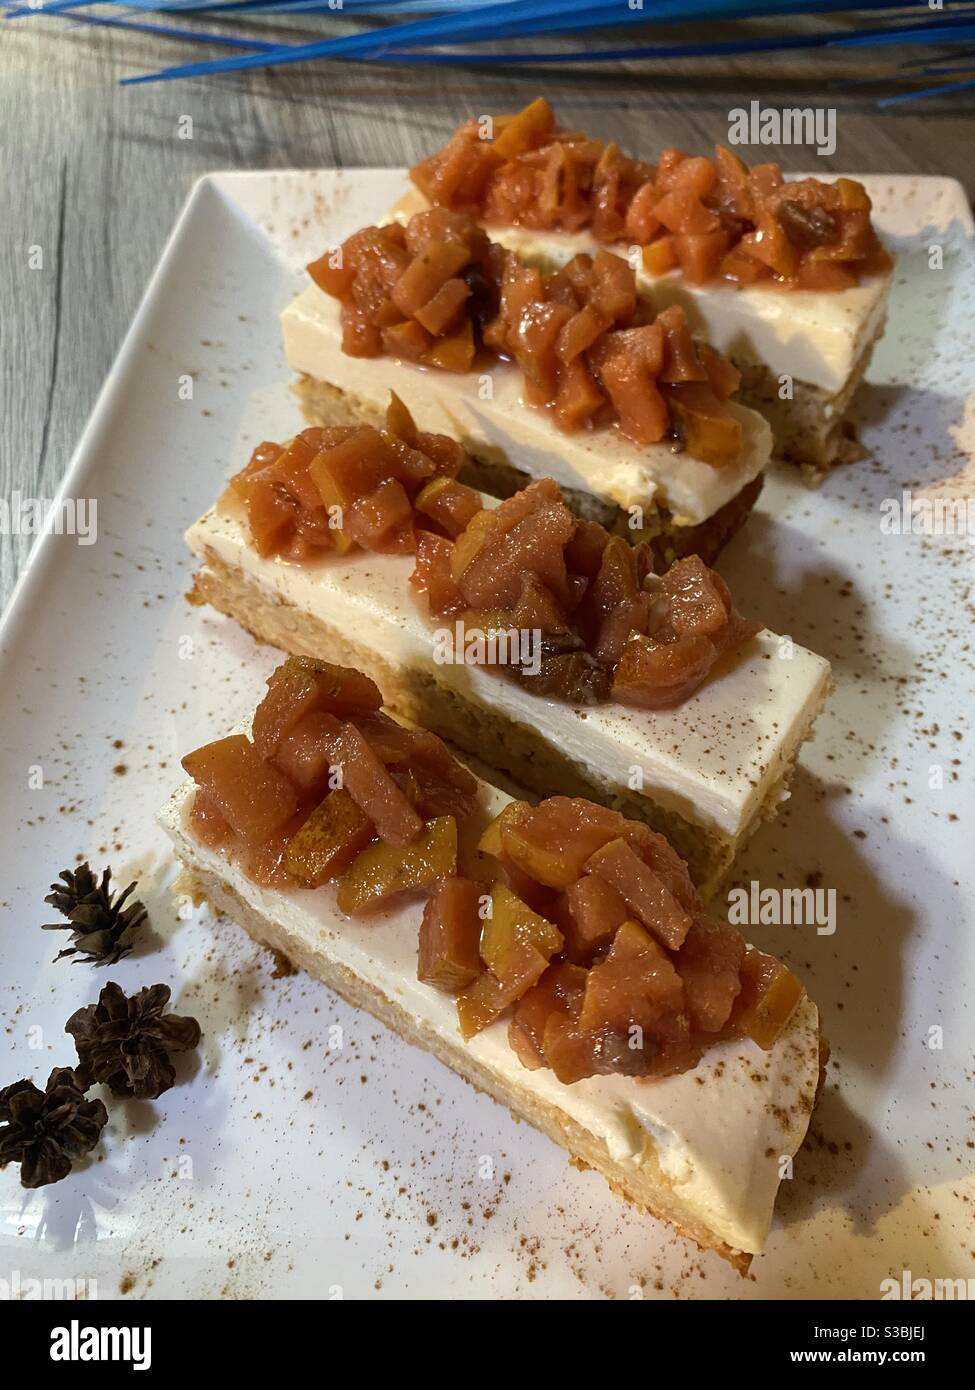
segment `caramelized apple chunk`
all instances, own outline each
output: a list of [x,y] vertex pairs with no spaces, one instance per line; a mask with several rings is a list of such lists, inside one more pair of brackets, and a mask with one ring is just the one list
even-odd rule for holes
[[803,985],[781,961],[754,948],[749,948],[741,965],[741,990],[735,1002],[729,1026],[734,1033],[748,1037],[764,1050],[770,1050],[789,1023],[803,995]]
[[606,958],[589,969],[579,1021],[582,1028],[591,1031],[607,1028],[624,1033],[637,1026],[650,1035],[666,1032],[674,1017],[684,1010],[684,991],[681,979],[667,953],[638,922],[629,920],[618,928]]
[[742,422],[730,409],[726,401],[718,398],[707,382],[689,382],[665,388],[667,408],[676,436],[692,456],[717,468],[732,463],[740,454],[744,437]]
[[[381,710],[352,716],[357,729],[383,764],[387,766],[407,764],[413,751],[415,734],[413,730],[393,719]],[[338,724],[340,739],[342,724]]]
[[478,842],[478,851],[500,858],[504,853],[502,834],[504,825],[509,822],[513,823],[525,817],[531,810],[530,803],[514,799],[507,803],[502,810],[483,831]]
[[314,664],[302,658],[289,658],[268,677],[266,694],[257,707],[252,720],[252,735],[258,751],[265,757],[273,756],[289,729],[317,707],[318,689]]
[[220,811],[216,803],[202,788],[198,788],[193,796],[188,818],[191,830],[196,839],[207,848],[216,849],[226,845],[232,838],[234,832]]
[[373,844],[360,853],[339,882],[337,900],[339,910],[352,916],[379,911],[403,894],[420,893],[431,889],[437,880],[455,874],[457,864],[457,827],[453,816],[442,816],[426,823],[416,837],[404,848],[384,843]]
[[558,921],[565,938],[565,955],[570,960],[587,964],[596,952],[608,945],[628,915],[627,905],[621,894],[605,880],[595,875],[586,875],[569,886],[565,891],[560,907]]
[[273,758],[274,765],[282,771],[302,798],[322,797],[328,789],[331,777],[341,758],[341,725],[335,716],[322,710],[313,710],[295,724],[283,737]]
[[465,530],[473,518],[483,507],[480,493],[450,477],[439,475],[426,484],[414,501],[415,509],[440,526],[450,539],[454,539]]
[[485,532],[483,543],[459,574],[458,583],[468,605],[473,608],[512,608],[520,599],[524,573],[530,570],[557,599],[567,593],[564,549],[575,528],[575,520],[553,483],[545,480],[531,485],[493,510],[494,522],[490,532]]
[[345,790],[338,788],[329,793],[312,812],[288,842],[283,861],[287,871],[309,887],[317,887],[342,874],[375,837],[375,828]]
[[419,932],[417,977],[422,981],[446,993],[456,993],[472,983],[482,971],[479,946],[482,923],[480,909],[484,885],[462,877],[442,878],[435,886],[425,906]]
[[503,962],[505,973],[504,980],[499,980],[490,970],[486,970],[457,997],[458,1024],[462,1035],[466,1041],[497,1020],[541,978],[548,964],[546,957],[533,946],[526,943],[513,948]]
[[[649,1077],[661,1073],[662,1057],[675,1054],[676,1048],[687,1046],[683,1041],[687,1034],[686,1015],[656,1011],[655,1025],[661,1031],[662,1037],[650,1036],[639,1023],[630,1023],[624,1028],[604,1024],[589,1030],[580,1023],[581,1013],[559,1010],[549,1014],[542,1037],[542,1054],[558,1080],[566,1087],[589,1076],[628,1076]],[[594,975],[590,969],[587,979]],[[644,1004],[644,1013],[650,1012]]]
[[534,911],[504,884],[496,883],[491,892],[491,905],[482,925],[480,941],[481,957],[494,975],[504,983],[508,971],[522,953],[520,947],[530,946],[539,952],[547,961],[561,950],[563,942],[562,935],[556,926]]
[[283,451],[280,445],[265,442],[258,447],[245,467],[232,477],[219,503],[221,510],[242,509],[254,547],[261,556],[284,552],[295,536],[300,505],[290,489],[280,479],[274,466]]
[[414,777],[417,790],[416,807],[425,820],[444,814],[450,814],[462,820],[472,815],[478,803],[479,790],[477,779],[453,756],[440,738],[428,731],[419,729],[409,731],[412,736],[406,762]]
[[580,798],[551,797],[521,816],[503,822],[500,829],[502,847],[506,856],[522,870],[540,883],[556,888],[566,888],[577,880],[593,854],[620,833],[624,818],[617,813]]
[[430,614],[442,617],[454,614],[467,607],[466,600],[452,573],[453,543],[448,539],[427,531],[423,531],[418,535],[416,567],[410,579],[411,587],[419,593],[425,593]]
[[[405,753],[395,753],[390,745],[384,753],[381,745],[388,743],[384,736],[377,740],[371,728],[362,728],[363,720],[358,724],[386,765],[394,781],[423,820],[433,819],[441,815],[452,815],[460,819],[471,816],[478,805],[478,785],[475,779],[451,757],[437,738],[422,731],[402,730],[409,740]],[[433,747],[425,746],[428,739]]]
[[[715,636],[726,624],[732,612],[731,596],[726,584],[716,572],[708,568],[696,554],[676,560],[659,581],[655,588],[660,597],[666,601],[666,616],[665,621],[667,632],[678,638],[692,636]],[[659,626],[653,635],[661,637]]]
[[232,735],[199,748],[182,758],[182,766],[231,828],[248,844],[255,844],[270,838],[294,816],[297,808],[297,798],[291,784],[275,767],[264,760],[254,745],[243,735]]
[[535,630],[542,634],[555,635],[564,635],[570,632],[567,615],[553,593],[533,571],[525,571],[521,579],[521,592],[512,612],[512,626],[519,630]]
[[694,918],[683,944],[675,957],[676,968],[683,983],[689,1016],[693,1027],[708,1033],[718,1033],[728,1021],[735,1000],[741,989],[740,973],[745,954],[745,944],[740,934],[730,926],[699,913]]
[[707,637],[688,637],[669,642],[661,642],[650,636],[633,633],[624,644],[613,676],[612,695],[619,703],[643,709],[661,709],[673,707],[688,699],[703,683],[716,660],[716,648]]
[[408,846],[423,830],[423,822],[399,786],[358,728],[351,721],[341,725],[341,764],[343,785],[351,798],[374,826],[381,839],[393,847]]
[[288,732],[312,712],[324,712],[334,717],[346,717],[350,714],[375,710],[381,706],[382,696],[373,681],[359,671],[303,656],[290,656],[274,671],[267,681],[267,693],[255,711],[251,728],[254,742],[262,756],[269,757],[276,754]]
[[537,983],[525,992],[517,1003],[508,1028],[508,1042],[527,1068],[534,1070],[547,1064],[543,1044],[546,1023],[551,1014],[560,1013],[572,1018],[578,1017],[585,988],[587,973],[582,967],[565,961],[558,961],[547,970]]
[[654,831],[644,823],[632,820],[624,820],[622,836],[644,862],[657,874],[680,905],[691,915],[703,910],[700,896],[693,883],[686,863],[663,835]]
[[616,838],[603,845],[585,862],[585,872],[598,876],[611,885],[622,896],[638,919],[669,949],[676,950],[682,945],[692,924],[692,919],[671,892],[662,878],[641,859],[625,839]]
[[613,694],[621,703],[651,709],[671,707],[689,698],[707,677],[718,660],[759,632],[759,625],[743,620],[735,611],[725,582],[695,555],[677,560],[662,577],[654,578],[651,593],[653,604],[650,632],[632,633],[622,647],[613,677]]
[[261,887],[273,890],[290,891],[302,885],[289,874],[284,864],[284,859],[290,839],[300,825],[302,817],[300,812],[279,829],[268,837],[249,844],[239,840],[234,848],[239,857],[245,874]]

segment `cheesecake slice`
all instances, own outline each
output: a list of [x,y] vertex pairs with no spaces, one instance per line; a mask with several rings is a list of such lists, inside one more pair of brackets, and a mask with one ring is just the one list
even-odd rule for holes
[[742,374],[738,399],[762,413],[773,426],[777,453],[798,463],[813,477],[860,453],[847,413],[883,329],[892,279],[892,259],[880,243],[870,218],[870,201],[862,185],[852,179],[785,181],[777,164],[747,168],[732,152],[718,146],[713,160],[664,149],[655,165],[625,157],[616,146],[558,128],[549,105],[541,98],[515,116],[464,124],[443,148],[410,171],[416,187],[394,207],[392,215],[403,223],[432,204],[477,217],[493,239],[527,261],[550,271],[608,244],[631,259],[639,289],[660,308],[681,305],[692,328],[733,361]]
[[623,259],[602,250],[549,277],[491,242],[471,219],[434,209],[400,225],[364,228],[308,267],[313,283],[281,315],[284,345],[307,419],[320,426],[341,419],[378,424],[391,388],[407,402],[422,430],[451,433],[468,452],[466,480],[501,497],[539,476],[555,478],[578,513],[617,531],[653,540],[662,560],[693,552],[710,561],[744,520],[758,495],[772,437],[764,418],[735,402],[738,372],[720,355],[691,337],[682,308],[675,306],[656,316],[637,294],[634,274]]
[[197,893],[251,934],[445,1064],[567,1149],[574,1163],[601,1171],[616,1192],[745,1271],[766,1240],[781,1174],[804,1140],[821,1079],[819,1014],[790,970],[705,913],[680,861],[662,838],[601,807],[556,797],[533,809],[472,776],[428,733],[398,725],[379,710],[380,692],[356,672],[291,658],[273,674],[252,725],[186,756],[191,781],[180,787],[159,816]]
[[[359,666],[381,685],[394,712],[440,731],[453,742],[542,796],[554,791],[603,800],[667,834],[704,890],[715,890],[746,839],[784,800],[800,746],[809,734],[831,684],[828,662],[738,618],[723,582],[694,557],[679,561],[661,577],[646,569],[647,546],[633,547],[571,514],[552,482],[538,483],[500,504],[449,477],[459,460],[444,437],[413,435],[407,458],[413,480],[383,450],[404,444],[393,432],[358,428],[306,431],[285,447],[263,443],[214,508],[189,528],[186,539],[198,562],[191,598],[231,616],[259,639],[293,653]],[[322,500],[327,497],[347,529],[332,527]],[[353,468],[360,468],[360,501],[354,501]],[[446,473],[429,476],[435,453]],[[400,431],[410,431],[396,402]]]

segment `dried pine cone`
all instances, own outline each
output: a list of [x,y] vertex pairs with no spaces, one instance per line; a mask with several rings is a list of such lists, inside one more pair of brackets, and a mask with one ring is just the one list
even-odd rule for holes
[[44,1092],[26,1078],[0,1090],[0,1168],[13,1161],[20,1164],[22,1185],[26,1188],[36,1188],[59,1181],[68,1175],[75,1159],[93,1150],[109,1117],[102,1101],[88,1101],[82,1088],[83,1082],[71,1068],[62,1067],[52,1070]]
[[116,1095],[153,1100],[174,1085],[175,1073],[169,1055],[197,1048],[201,1038],[201,1030],[196,1019],[163,1013],[172,993],[167,986],[159,984],[142,990],[129,999],[117,984],[111,982],[101,990],[98,1003],[78,1010],[65,1024],[65,1031],[73,1035],[79,1058],[79,1074],[87,1081],[107,1084]]
[[135,901],[124,907],[125,902],[136,886],[134,881],[114,899],[110,888],[111,868],[104,870],[100,883],[86,862],[75,870],[63,870],[45,900],[67,918],[69,922],[44,924],[43,930],[71,930],[73,944],[61,951],[55,959],[77,955],[97,964],[113,965],[132,950],[131,940],[122,945],[121,938],[127,933],[133,933],[147,918],[147,910],[141,902]]

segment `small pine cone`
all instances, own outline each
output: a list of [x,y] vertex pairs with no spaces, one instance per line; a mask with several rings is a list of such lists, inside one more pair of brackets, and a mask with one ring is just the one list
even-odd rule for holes
[[162,1012],[170,1000],[171,989],[161,984],[143,989],[129,999],[117,984],[111,982],[101,990],[98,1003],[78,1010],[66,1023],[65,1030],[74,1037],[79,1059],[79,1073],[85,1081],[107,1084],[116,1095],[153,1100],[174,1085],[175,1073],[170,1060],[170,1055],[195,1049],[201,1040],[200,1026],[195,1019]]
[[43,1092],[26,1078],[0,1090],[0,1168],[10,1162],[20,1163],[22,1185],[26,1188],[38,1188],[61,1180],[71,1171],[74,1160],[95,1149],[108,1118],[103,1102],[86,1100],[83,1082],[71,1068],[54,1068]]
[[133,949],[131,939],[122,942],[125,935],[131,936],[146,919],[148,911],[140,901],[125,903],[137,884],[132,883],[114,898],[110,887],[111,869],[104,870],[100,883],[86,862],[76,869],[63,871],[44,900],[69,920],[65,923],[44,924],[43,930],[70,930],[72,944],[61,951],[55,959],[76,956],[95,964],[114,964]]

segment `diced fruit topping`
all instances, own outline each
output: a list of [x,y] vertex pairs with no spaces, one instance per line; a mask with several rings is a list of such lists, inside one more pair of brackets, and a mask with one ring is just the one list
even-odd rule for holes
[[750,1038],[764,1050],[770,1050],[793,1014],[802,996],[802,984],[786,966],[776,958],[749,947],[742,963],[740,972],[741,988],[730,1022],[731,1029]]
[[308,886],[317,887],[331,880],[344,871],[375,837],[375,828],[345,789],[337,788],[328,794],[312,812],[289,842],[284,857],[284,865],[288,872]]
[[676,561],[662,577],[647,573],[642,551],[593,522],[577,520],[565,505],[558,487],[548,479],[533,483],[495,507],[479,511],[455,539],[423,537],[412,582],[414,589],[425,594],[433,616],[462,618],[468,627],[487,627],[483,616],[492,614],[492,627],[539,635],[539,659],[536,668],[510,667],[508,672],[536,694],[582,706],[612,700],[642,708],[669,708],[689,698],[723,657],[752,637],[760,627],[739,618],[725,582],[695,554]]
[[547,961],[562,949],[563,939],[558,929],[541,915],[535,912],[504,884],[497,883],[492,891],[490,908],[483,923],[480,940],[480,953],[484,962],[496,977],[504,983],[508,981],[513,971],[520,969],[519,962],[528,946],[538,951]]
[[417,978],[447,993],[455,993],[474,982],[482,970],[479,945],[482,925],[480,905],[485,885],[463,877],[447,877],[436,883],[426,904],[419,932]]
[[254,745],[243,735],[232,735],[192,752],[182,759],[182,766],[235,833],[250,845],[258,844],[279,831],[295,814],[298,804],[297,794],[283,774],[263,759]]
[[354,724],[346,722],[341,731],[342,783],[352,799],[375,827],[381,839],[393,846],[405,846],[415,839],[423,827],[423,822],[389,771]]
[[[302,658],[291,658],[273,674],[253,722],[255,740],[238,733],[197,750],[182,761],[197,787],[188,815],[188,829],[206,848],[235,856],[254,881],[274,889],[315,890],[331,884],[340,913],[367,918],[414,899],[425,899],[417,942],[417,979],[456,998],[459,1031],[466,1040],[505,1019],[510,1046],[527,1069],[549,1068],[563,1085],[610,1073],[651,1081],[693,1068],[713,1045],[747,1039],[768,1051],[787,1027],[802,996],[802,985],[781,961],[747,946],[737,930],[706,915],[684,863],[665,838],[641,823],[583,799],[555,796],[535,805],[511,800],[474,840],[457,829],[478,811],[479,785],[434,735],[397,724],[381,711],[377,687],[359,673]],[[672,587],[680,599],[667,621],[694,639],[720,630],[722,588],[687,576]]]
[[[607,251],[578,255],[563,269],[547,274],[498,246],[465,213],[437,207],[415,215],[407,225],[365,228],[342,243],[342,275],[320,274],[321,261],[307,267],[321,289],[342,301],[343,349],[353,355],[391,355],[423,366],[464,373],[497,357],[513,360],[525,377],[525,401],[548,410],[556,426],[566,432],[613,426],[639,446],[666,440],[716,468],[735,460],[742,449],[742,424],[726,402],[738,386],[738,372],[713,349],[694,343],[682,307],[670,306],[656,316],[650,300],[637,294],[635,273],[627,261]],[[283,502],[268,491],[265,466],[240,474],[232,486],[260,517],[262,547],[274,551],[288,530],[288,506],[303,503],[305,491],[324,507],[349,509],[341,531],[366,546],[395,548],[404,536],[406,480],[400,478],[367,504],[351,495],[352,484],[362,497],[383,467],[383,433],[373,430],[368,435],[323,430],[328,439],[288,449],[289,466],[270,475],[288,488]],[[471,497],[430,483],[414,504],[454,536],[470,519]],[[676,238],[687,273],[699,274],[728,243],[724,233]]]
[[342,897],[351,912],[374,909],[397,893],[426,886],[456,870],[456,817],[468,818],[477,807],[478,783],[434,734],[401,726],[381,711],[381,694],[371,679],[357,671],[302,657],[290,657],[269,678],[268,689],[252,720],[252,740],[241,733],[197,749],[182,761],[197,786],[189,823],[200,842],[236,854],[253,878],[277,886],[316,887],[342,877]]
[[617,838],[604,845],[585,863],[585,871],[601,878],[618,892],[641,922],[669,949],[676,950],[681,946],[690,928],[691,920],[659,875],[644,862],[625,839]]
[[[864,276],[884,271],[892,264],[870,221],[871,203],[861,183],[843,178],[831,184],[814,179],[786,183],[777,164],[748,167],[725,147],[716,147],[714,160],[666,148],[655,166],[624,156],[616,147],[558,127],[549,104],[541,97],[516,115],[493,118],[493,140],[484,138],[483,117],[465,122],[439,151],[411,170],[413,182],[438,210],[465,214],[489,225],[575,232],[588,227],[598,242],[639,242],[646,271],[657,276],[676,269],[693,285],[720,279],[743,286],[761,281],[786,288],[837,290],[856,284]],[[336,278],[331,293],[346,293],[344,282]]]
[[[308,519],[294,482],[300,461],[310,458],[312,475],[327,488],[343,518],[343,530],[300,531],[300,552],[285,538],[281,553],[304,560],[331,547],[389,549],[389,528],[367,529],[363,518],[377,519],[389,498],[386,484],[395,482],[407,504],[396,524],[397,546],[417,553],[409,585],[435,618],[451,618],[469,628],[533,635],[538,658],[494,666],[538,695],[580,706],[611,700],[644,709],[671,708],[692,696],[720,660],[760,630],[736,614],[726,583],[695,554],[676,561],[662,577],[651,574],[648,546],[634,546],[597,523],[575,517],[552,479],[537,480],[496,506],[483,507],[481,495],[452,476],[459,464],[446,437],[419,434],[402,402],[393,395],[389,407],[390,430],[309,430],[285,447],[296,527]],[[378,710],[381,696],[367,676],[297,657],[276,671],[253,724],[254,743],[304,791],[324,793],[328,765],[338,759],[332,746],[347,715]],[[665,362],[675,390],[697,390],[701,383],[682,379],[695,370],[680,339],[667,328]],[[265,443],[259,453],[278,449]]]
[[783,1033],[801,996],[803,988],[782,963],[747,947],[737,930],[706,915],[683,862],[664,838],[640,823],[582,800],[556,797],[533,808],[522,802],[510,802],[482,835],[478,848],[516,876],[518,888],[494,884],[491,909],[482,926],[480,951],[485,967],[457,996],[459,1029],[468,1039],[507,1016],[509,1044],[527,1069],[549,1067],[564,1085],[595,1075],[619,1074],[654,1080],[693,1068],[714,1044],[746,1037],[767,1048]]
[[457,866],[457,828],[454,816],[439,817],[424,824],[416,838],[404,848],[378,842],[363,850],[339,881],[337,899],[340,910],[351,916],[378,910],[406,893],[420,893],[431,888],[438,879],[455,874]]
[[482,834],[478,850],[499,860],[512,886],[492,889],[492,910],[481,931],[481,954],[487,968],[458,996],[459,1027],[468,1039],[507,1015],[509,1044],[527,1068],[550,1067],[565,1085],[590,1076],[614,1073],[653,1079],[692,1068],[717,1041],[749,1036],[761,1046],[771,1046],[787,1024],[802,990],[790,971],[772,958],[748,949],[738,931],[705,915],[684,863],[665,839],[645,825],[582,800],[555,797],[534,807],[511,801]]
[[450,438],[418,431],[405,405],[392,392],[385,429],[359,426],[307,429],[284,445],[262,443],[243,470],[233,477],[219,505],[242,510],[254,545],[261,555],[278,555],[301,563],[332,552],[343,556],[356,547],[381,554],[418,551],[418,533],[454,538],[482,507],[479,493],[454,481],[464,458],[463,448]]

